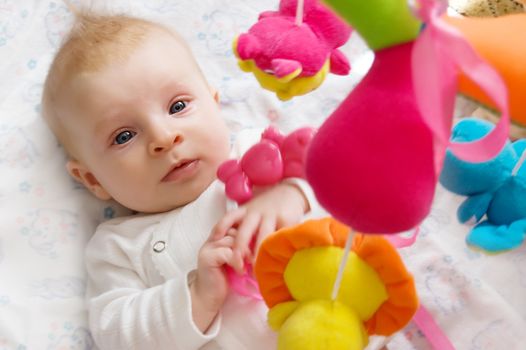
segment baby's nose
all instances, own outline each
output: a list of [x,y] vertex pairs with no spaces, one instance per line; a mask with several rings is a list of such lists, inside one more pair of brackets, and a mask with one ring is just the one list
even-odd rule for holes
[[172,131],[164,129],[162,131],[158,131],[153,137],[149,145],[149,153],[152,155],[157,155],[169,150],[176,145],[181,143],[183,140],[182,134],[178,131]]

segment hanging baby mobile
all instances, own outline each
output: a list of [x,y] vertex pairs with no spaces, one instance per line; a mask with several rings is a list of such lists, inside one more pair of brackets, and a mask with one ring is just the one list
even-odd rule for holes
[[[278,332],[278,349],[364,349],[371,334],[389,335],[401,329],[414,317],[415,322],[429,325],[422,328],[436,348],[451,349],[452,345],[443,337],[431,337],[432,319],[418,303],[413,280],[391,243],[390,235],[415,228],[428,215],[446,153],[460,162],[483,163],[499,155],[506,143],[510,118],[507,88],[513,89],[515,82],[504,73],[505,79],[477,53],[466,39],[472,39],[464,25],[444,18],[446,1],[420,0],[410,4],[403,0],[282,0],[277,11],[264,12],[249,30],[234,40],[234,51],[242,69],[253,73],[262,87],[275,92],[283,100],[307,93],[320,86],[328,72],[346,76],[350,68],[348,60],[338,48],[346,42],[352,30],[358,32],[376,56],[368,73],[317,130],[305,128],[285,136],[271,128],[264,132],[261,140],[239,161],[231,160],[219,168],[218,177],[226,184],[227,196],[241,204],[251,198],[253,186],[269,185],[288,177],[305,177],[313,189],[319,202],[334,218],[308,221],[292,228],[283,229],[270,236],[262,243],[254,268],[261,295],[269,307],[269,325]],[[460,140],[451,136],[452,118],[459,74],[472,86],[483,92],[487,102],[502,113],[499,123],[476,137]],[[526,98],[512,96],[512,111],[520,111]]]

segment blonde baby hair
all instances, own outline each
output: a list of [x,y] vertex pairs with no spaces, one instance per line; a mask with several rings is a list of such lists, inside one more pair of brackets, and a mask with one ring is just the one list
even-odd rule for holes
[[145,37],[153,32],[163,32],[172,36],[182,44],[185,48],[190,50],[184,40],[174,31],[160,24],[137,18],[124,15],[105,15],[77,8],[65,0],[65,2],[75,17],[73,25],[60,46],[52,62],[44,84],[42,99],[42,113],[43,117],[51,129],[70,156],[74,158],[75,154],[73,145],[64,126],[63,119],[69,117],[61,114],[58,108],[62,102],[61,95],[69,80],[82,73],[97,72],[112,63],[125,61],[134,49],[136,49]]

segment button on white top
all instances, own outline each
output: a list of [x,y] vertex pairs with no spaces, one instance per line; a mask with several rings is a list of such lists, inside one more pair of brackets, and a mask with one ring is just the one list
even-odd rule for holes
[[156,241],[153,246],[153,250],[157,253],[163,252],[166,247],[166,243],[163,241]]

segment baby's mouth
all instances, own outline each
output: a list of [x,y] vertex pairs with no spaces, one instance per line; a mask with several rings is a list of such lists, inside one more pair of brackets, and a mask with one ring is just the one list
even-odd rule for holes
[[165,176],[162,178],[161,182],[167,182],[176,181],[190,176],[194,174],[199,164],[199,160],[195,159],[193,160],[183,160],[179,162],[172,166]]

